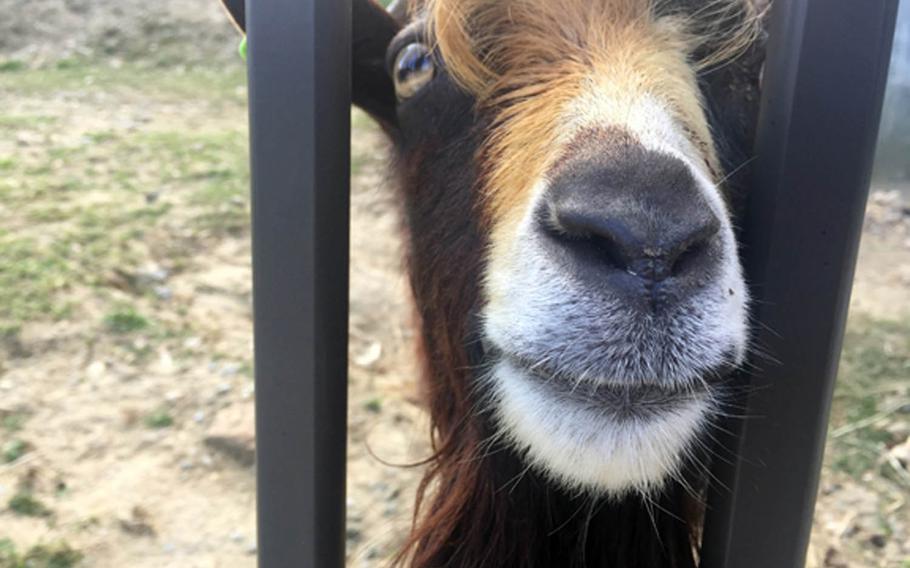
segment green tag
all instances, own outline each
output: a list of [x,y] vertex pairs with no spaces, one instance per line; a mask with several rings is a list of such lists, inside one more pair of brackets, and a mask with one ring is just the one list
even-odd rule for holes
[[238,52],[241,58],[245,61],[247,61],[247,39],[245,35],[241,41],[238,48]]

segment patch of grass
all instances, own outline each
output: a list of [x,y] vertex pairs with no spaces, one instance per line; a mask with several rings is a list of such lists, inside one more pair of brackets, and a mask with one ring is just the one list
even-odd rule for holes
[[859,317],[850,320],[844,344],[839,377],[833,402],[828,455],[832,467],[858,478],[865,473],[876,468],[888,445],[895,441],[886,429],[891,414],[910,402],[910,390],[905,379],[910,375],[910,323],[899,321],[882,321]]
[[64,542],[60,542],[49,545],[40,544],[32,547],[22,557],[18,554],[15,544],[8,538],[0,539],[0,568],[72,568],[78,565],[83,559],[83,554]]
[[33,517],[47,517],[51,515],[52,511],[29,491],[20,491],[12,496],[8,502],[8,506],[10,510],[19,515]]
[[56,205],[48,205],[50,206],[34,208],[26,213],[26,218],[33,223],[53,223],[63,221],[71,217],[72,211]]
[[25,115],[5,114],[0,117],[0,129],[38,129],[47,126],[52,125],[58,121],[57,117],[44,115]]
[[[204,133],[181,131],[143,133],[111,139],[106,145],[107,163],[111,169],[97,184],[103,189],[146,193],[151,189],[165,193],[178,190],[188,206],[183,211],[190,214],[197,228],[216,235],[241,233],[249,227],[249,168],[247,156],[247,137],[241,126],[237,128]],[[143,203],[143,218],[122,219],[127,215],[121,213],[115,216],[105,213],[104,218],[118,218],[113,228],[141,225],[133,221],[148,221],[141,226],[151,226],[169,211],[169,206],[149,207]],[[153,181],[137,179],[143,172],[155,177]],[[153,175],[149,170],[151,164],[159,164]],[[103,214],[98,211],[93,211],[95,218]]]
[[16,325],[2,324],[0,327],[0,342],[11,342],[19,340],[21,332],[21,325]]
[[115,207],[95,207],[91,209],[82,211],[76,220],[85,238],[82,240],[95,240],[102,237],[103,233],[139,222],[154,220],[167,212],[168,208],[163,206],[155,207],[141,207],[117,211]]
[[18,439],[13,439],[5,443],[2,448],[2,458],[5,463],[11,463],[19,459],[29,451],[29,444],[23,440],[16,438]]
[[54,227],[54,232],[58,237],[50,246],[51,252],[68,266],[73,266],[72,278],[76,283],[92,286],[105,286],[105,276],[116,268],[129,272],[142,258],[137,251],[142,250],[141,240],[145,231],[153,229],[171,207],[164,204],[152,206],[127,203],[115,204],[74,209],[55,209],[51,207],[39,212],[37,216],[50,222],[56,219],[71,221],[62,227]]
[[18,556],[15,545],[9,538],[2,538],[0,541],[0,568],[16,568],[18,561]]
[[143,330],[149,327],[150,323],[148,319],[143,316],[131,307],[121,307],[105,316],[104,321],[105,326],[110,332],[118,334],[125,334]]
[[148,428],[157,429],[161,429],[169,427],[174,424],[174,420],[171,414],[166,409],[159,409],[146,416],[144,422]]
[[60,70],[71,69],[79,66],[83,64],[79,59],[73,58],[66,58],[59,60],[55,63],[55,67]]
[[72,548],[65,542],[61,542],[53,545],[39,545],[31,548],[24,556],[21,563],[22,568],[71,568],[77,566],[83,558],[83,554]]
[[0,417],[0,425],[7,433],[12,433],[20,431],[24,426],[28,418],[28,413],[21,411],[14,411]]
[[117,138],[117,134],[115,132],[107,130],[108,131],[102,131],[90,132],[85,135],[85,139],[89,142],[93,144],[100,144],[111,141],[115,140]]
[[253,363],[246,361],[242,361],[238,369],[238,373],[252,379],[255,374],[255,369]]
[[68,287],[72,273],[69,265],[45,244],[29,238],[6,238],[0,233],[0,322],[11,325],[43,317],[59,318],[66,313],[67,306],[56,293]]
[[369,400],[364,404],[364,408],[370,412],[377,413],[381,412],[382,407],[382,403],[381,399],[377,397],[378,398],[373,398]]
[[26,64],[22,61],[18,60],[8,60],[0,62],[0,73],[8,73],[21,71],[27,68]]
[[[116,271],[131,272],[151,255],[166,256],[173,267],[191,263],[195,246],[211,238],[245,234],[249,227],[249,174],[245,122],[241,120],[221,124],[175,125],[171,131],[100,126],[80,139],[57,144],[53,132],[70,120],[64,116],[0,113],[0,137],[15,137],[22,131],[29,136],[29,152],[0,159],[0,200],[7,208],[0,216],[0,328],[16,328],[33,321],[56,320],[80,314],[80,305],[74,298],[85,298],[86,287],[93,296],[116,284],[109,276]],[[242,64],[235,69],[194,69],[190,72],[155,68],[131,61],[117,69],[95,62],[77,59],[59,65],[29,70],[23,73],[0,75],[0,90],[16,95],[103,91],[126,101],[207,101],[218,113],[242,115],[245,79]],[[110,321],[116,329],[131,328],[136,321]],[[175,225],[188,229],[173,237]]]
[[[149,133],[133,140],[132,144],[138,149],[143,148],[154,155],[173,159],[171,179],[191,182],[202,181],[223,182],[245,177],[248,173],[247,159],[236,159],[246,157],[247,137],[242,129],[201,133],[188,133],[184,131],[177,131]],[[224,197],[224,193],[218,190],[224,183],[213,186],[217,200]],[[234,190],[241,186],[235,183]]]
[[119,93],[134,91],[152,99],[170,101],[203,96],[211,100],[219,100],[240,104],[244,103],[245,70],[239,61],[233,66],[218,68],[195,68],[190,72],[134,62],[115,68],[89,60],[69,60],[67,64],[30,69],[28,73],[0,73],[0,89],[24,95],[86,89]]

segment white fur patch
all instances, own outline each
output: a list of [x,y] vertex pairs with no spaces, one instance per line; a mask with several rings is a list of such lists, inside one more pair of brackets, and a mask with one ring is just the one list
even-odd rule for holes
[[710,401],[695,397],[660,415],[647,418],[618,419],[593,407],[554,397],[547,387],[507,362],[500,362],[495,369],[493,384],[496,421],[509,440],[533,465],[560,484],[578,490],[590,490],[616,496],[633,490],[646,493],[659,489],[665,480],[676,473],[687,450],[706,423]]

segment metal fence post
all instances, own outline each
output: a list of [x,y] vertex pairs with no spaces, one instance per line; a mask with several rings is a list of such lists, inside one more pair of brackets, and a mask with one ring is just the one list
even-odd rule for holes
[[300,567],[328,568],[344,566],[348,271],[351,0],[247,0],[246,15],[249,44],[249,86],[252,190],[259,567],[263,568]]
[[715,483],[710,496],[702,554],[702,568],[802,568],[805,563],[829,411],[873,159],[898,0],[775,0],[756,148],[756,175],[743,222],[744,263],[754,298],[754,345],[771,357],[755,357],[746,420],[728,425],[735,431],[724,440],[740,457],[731,465],[717,459],[715,473],[727,488]]

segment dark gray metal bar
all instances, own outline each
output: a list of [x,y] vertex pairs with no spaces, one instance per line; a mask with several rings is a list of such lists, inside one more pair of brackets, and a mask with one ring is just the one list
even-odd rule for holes
[[715,484],[711,491],[702,555],[702,568],[803,568],[805,561],[829,412],[875,146],[898,0],[776,0],[773,10],[756,149],[756,175],[743,222],[744,262],[754,299],[754,345],[771,357],[755,356],[747,414],[751,418],[727,425],[734,432],[723,441],[740,456],[732,465],[718,459],[714,472],[727,488]]
[[259,566],[263,568],[302,567],[327,568],[344,566],[348,266],[351,0],[247,0],[246,21],[249,40],[249,87],[251,143],[256,386],[257,468]]

